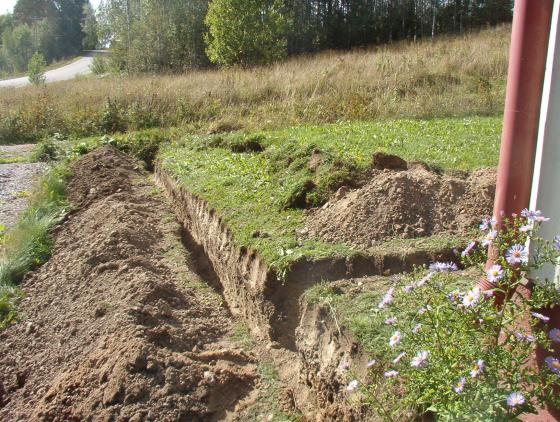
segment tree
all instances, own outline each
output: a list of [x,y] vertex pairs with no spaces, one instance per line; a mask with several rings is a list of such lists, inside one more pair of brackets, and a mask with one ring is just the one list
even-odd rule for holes
[[283,11],[283,3],[278,0],[213,0],[210,4],[205,22],[208,27],[207,42],[207,54],[212,62],[222,66],[265,64],[284,58],[287,54],[287,35],[288,21]]
[[3,47],[6,51],[6,55],[12,66],[15,71],[25,71],[28,63],[32,56],[34,51],[34,47],[32,31],[28,25],[24,24],[16,26],[12,31],[5,32],[3,36]]
[[82,42],[83,48],[87,50],[92,50],[97,48],[98,42],[98,35],[97,20],[94,10],[89,1],[83,5],[83,16],[81,26],[83,35],[84,35]]
[[39,53],[35,53],[30,60],[28,66],[28,74],[29,80],[32,84],[37,85],[41,85],[45,83],[46,79],[44,72],[45,72],[46,64],[45,58]]

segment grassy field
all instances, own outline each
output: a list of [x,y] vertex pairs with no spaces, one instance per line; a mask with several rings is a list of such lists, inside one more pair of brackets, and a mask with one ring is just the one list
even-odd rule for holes
[[494,115],[502,113],[507,67],[510,27],[503,26],[457,37],[442,37],[434,41],[402,42],[376,48],[346,52],[330,52],[295,58],[269,67],[242,69],[194,71],[181,75],[164,76],[110,77],[97,80],[86,79],[53,84],[43,87],[27,87],[19,89],[3,89],[0,98],[0,143],[33,142],[56,132],[77,137],[155,127],[183,127],[198,133],[226,131],[239,128],[262,129],[353,120],[368,120],[392,118],[425,118],[449,116]]
[[[403,120],[371,123],[365,122],[344,123],[255,132],[240,132],[224,135],[197,136],[189,135],[178,141],[162,144],[160,156],[163,167],[190,191],[204,198],[224,216],[238,244],[256,249],[269,265],[281,270],[293,261],[305,256],[314,258],[353,253],[351,249],[343,245],[333,245],[314,240],[297,241],[297,231],[303,228],[304,210],[299,200],[305,190],[306,205],[319,206],[342,185],[351,183],[370,166],[372,154],[377,151],[396,153],[410,160],[421,160],[438,167],[469,169],[497,164],[501,120],[493,117],[431,119],[427,121]],[[319,149],[322,153],[321,165],[315,171],[309,170],[308,163],[313,151]],[[418,245],[424,248],[445,245],[457,241],[439,237]],[[255,237],[257,231],[268,237]],[[307,189],[311,181],[315,188]]]

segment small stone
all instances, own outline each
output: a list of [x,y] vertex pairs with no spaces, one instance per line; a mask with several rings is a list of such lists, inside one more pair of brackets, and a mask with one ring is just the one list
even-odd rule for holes
[[205,371],[203,375],[204,379],[207,383],[213,383],[215,380],[215,376],[213,372],[211,371]]
[[97,192],[96,188],[92,188],[89,190],[89,194],[93,195],[94,194]]
[[26,334],[30,334],[34,332],[35,331],[35,327],[32,323],[28,322],[26,326],[25,331]]

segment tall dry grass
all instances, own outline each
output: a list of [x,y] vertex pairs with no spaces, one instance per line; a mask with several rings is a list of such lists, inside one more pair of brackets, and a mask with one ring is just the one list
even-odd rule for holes
[[340,120],[501,113],[503,105],[509,45],[510,27],[506,25],[458,37],[442,37],[435,41],[403,42],[373,49],[348,52],[331,52],[299,57],[268,67],[241,69],[196,71],[180,75],[157,75],[130,77],[89,78],[39,87],[0,90],[0,142],[34,140],[46,134],[58,132],[77,136],[149,127],[190,125],[195,131],[233,127],[274,127],[306,123],[330,122]]

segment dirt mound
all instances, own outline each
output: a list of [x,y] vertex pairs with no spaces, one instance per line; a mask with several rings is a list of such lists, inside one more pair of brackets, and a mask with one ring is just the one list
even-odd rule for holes
[[372,170],[370,181],[360,188],[355,190],[346,189],[342,192],[337,192],[329,202],[319,209],[312,210],[308,213],[306,236],[318,236],[328,242],[343,242],[360,247],[368,247],[377,241],[393,238],[410,238],[423,237],[438,233],[449,233],[462,234],[478,222],[480,218],[491,213],[495,189],[496,170],[491,168],[479,169],[471,173],[461,172],[437,173],[421,163],[408,163],[408,170],[398,171],[386,170]]
[[232,331],[231,317],[221,305],[219,297],[195,285],[200,281],[186,264],[189,258],[181,247],[179,228],[166,204],[134,162],[109,146],[82,157],[72,167],[71,198],[77,208],[57,232],[51,260],[26,278],[22,286],[27,296],[20,307],[24,320],[0,334],[0,421],[53,421],[207,421],[231,419],[237,403],[253,389],[256,380],[254,359],[228,340]]

